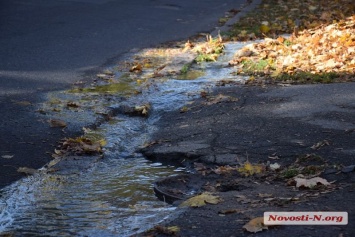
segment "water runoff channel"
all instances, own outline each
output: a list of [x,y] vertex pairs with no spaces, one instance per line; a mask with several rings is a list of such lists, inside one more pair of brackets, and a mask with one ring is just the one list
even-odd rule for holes
[[194,80],[181,80],[174,78],[157,83],[155,89],[129,99],[135,102],[149,102],[154,110],[148,119],[137,117],[120,117],[119,122],[102,124],[99,129],[107,141],[105,148],[104,157],[89,169],[74,175],[61,175],[39,172],[18,181],[0,191],[0,233],[12,233],[16,236],[129,236],[147,230],[160,222],[176,213],[176,207],[158,200],[155,196],[153,190],[153,182],[159,178],[184,172],[184,168],[165,165],[146,160],[140,153],[136,152],[137,148],[143,144],[156,129],[161,113],[178,109],[195,96],[203,89],[213,87],[217,81],[228,79],[242,81],[246,79],[230,75],[233,69],[226,67],[227,63],[232,57],[234,52],[244,45],[239,43],[226,44],[225,54],[219,58],[216,63],[201,65],[204,73]]

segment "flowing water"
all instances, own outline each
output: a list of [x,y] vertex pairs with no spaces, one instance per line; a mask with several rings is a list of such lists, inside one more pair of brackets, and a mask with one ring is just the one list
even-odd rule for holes
[[[214,85],[218,80],[226,79],[245,80],[231,75],[232,69],[224,67],[231,57],[231,53],[227,53],[211,68],[207,63],[203,73],[197,74],[198,78],[194,80],[177,78],[165,81],[140,95],[129,100],[134,100],[137,104],[149,102],[153,108],[153,112],[148,119],[121,116],[118,122],[102,124],[100,131],[107,141],[103,158],[88,170],[77,174],[66,175],[48,174],[41,172],[18,181],[0,191],[0,233],[13,233],[17,236],[128,236],[148,229],[176,212],[175,207],[159,201],[154,195],[152,185],[156,179],[176,174],[183,171],[183,168],[172,167],[148,161],[135,150],[145,142],[156,128],[161,113],[175,110],[183,106],[190,99],[198,96],[200,90]],[[227,52],[233,52],[242,46],[241,44],[227,45]],[[110,106],[114,107],[119,105],[111,104]]]

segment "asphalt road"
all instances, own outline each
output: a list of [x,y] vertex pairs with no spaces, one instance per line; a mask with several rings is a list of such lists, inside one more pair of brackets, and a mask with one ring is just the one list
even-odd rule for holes
[[60,88],[68,83],[81,79],[81,75],[87,71],[104,64],[109,60],[133,48],[147,47],[167,41],[186,38],[198,32],[207,32],[213,30],[219,18],[223,16],[225,11],[235,8],[239,8],[243,0],[212,0],[196,1],[182,0],[178,1],[166,0],[134,1],[112,0],[75,0],[59,1],[37,0],[1,0],[0,7],[0,95],[34,92],[39,88],[46,89]]
[[[21,177],[16,171],[17,167],[25,166],[33,168],[39,168],[51,159],[47,153],[52,152],[57,140],[64,136],[59,129],[50,129],[44,121],[39,120],[35,113],[35,103],[40,101],[43,94],[48,91],[66,88],[73,82],[92,76],[101,67],[114,62],[119,56],[133,48],[142,48],[173,40],[183,39],[200,32],[208,32],[214,29],[220,17],[224,17],[224,12],[231,9],[238,9],[247,0],[205,0],[201,1],[181,0],[177,1],[169,0],[126,1],[120,0],[64,0],[60,1],[38,0],[0,0],[0,110],[1,114],[0,127],[0,189]],[[20,103],[27,100],[33,104]]]

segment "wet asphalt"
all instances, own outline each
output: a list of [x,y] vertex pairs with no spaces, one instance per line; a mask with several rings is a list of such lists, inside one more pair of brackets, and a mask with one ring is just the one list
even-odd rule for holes
[[133,49],[148,47],[169,41],[184,39],[201,32],[210,32],[215,30],[218,20],[228,10],[240,8],[246,1],[238,0],[171,1],[167,0],[136,1],[82,0],[51,1],[43,0],[0,0],[0,109],[1,113],[0,128],[0,189],[23,176],[15,171],[20,167],[39,168],[52,159],[50,155],[60,138],[71,136],[79,131],[64,131],[56,128],[49,128],[48,123],[36,114],[36,103],[41,102],[46,92],[67,88],[74,82],[93,79],[95,74],[105,66],[114,64],[122,54]]
[[[180,236],[252,236],[249,232],[243,231],[243,225],[252,218],[262,216],[264,211],[348,211],[349,223],[343,226],[297,226],[289,225],[258,232],[258,236],[355,236],[354,229],[355,210],[352,203],[355,198],[354,186],[355,176],[354,168],[355,160],[355,119],[355,83],[327,84],[280,86],[269,86],[227,85],[218,87],[203,98],[199,98],[188,104],[185,112],[178,111],[165,113],[160,120],[160,128],[153,136],[149,146],[141,150],[152,161],[182,164],[192,169],[194,180],[190,182],[182,176],[171,177],[158,182],[160,190],[172,190],[173,196],[212,190],[224,200],[220,204],[188,209],[183,213],[167,220],[162,226],[180,226]],[[291,196],[297,196],[303,188],[296,189],[277,179],[270,181],[264,176],[251,181],[245,177],[241,179],[227,172],[217,176],[209,175],[208,166],[215,170],[218,166],[231,167],[239,167],[246,161],[256,164],[265,164],[276,163],[284,167],[288,167],[302,157],[308,156],[321,157],[327,165],[327,170],[318,175],[334,182],[337,187],[335,191],[323,194],[316,198],[307,198],[298,203],[278,204],[264,203],[265,207],[250,205],[246,207],[239,203],[237,197],[244,195],[252,199],[259,195],[257,188],[244,186],[243,181],[254,183],[263,188],[265,193],[275,192],[274,196],[288,196],[282,190],[292,190]],[[219,187],[231,180],[237,184],[227,191],[218,191]],[[237,214],[219,215],[220,210],[238,210]],[[221,95],[228,99],[215,103],[213,98]],[[348,166],[347,170],[337,169]],[[185,185],[179,186],[179,181]],[[161,198],[166,194],[160,193]],[[197,177],[202,177],[200,182]],[[218,183],[214,187],[213,182]]]

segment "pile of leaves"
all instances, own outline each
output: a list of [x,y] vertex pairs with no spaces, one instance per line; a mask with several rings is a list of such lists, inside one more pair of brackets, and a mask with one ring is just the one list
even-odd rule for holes
[[261,4],[255,9],[239,20],[227,34],[225,37],[233,40],[240,41],[253,39],[257,38],[272,37],[276,38],[278,35],[285,34],[290,34],[297,30],[301,31],[305,29],[311,29],[323,25],[330,24],[355,14],[355,6],[352,0],[331,0],[327,1],[309,0],[290,1],[286,0],[263,0]]
[[82,137],[64,139],[61,143],[59,147],[59,149],[55,149],[54,159],[55,158],[70,155],[90,155],[101,154],[102,152],[102,147],[104,146],[105,142],[104,140],[95,140],[81,136]]
[[189,41],[186,44],[185,42],[185,46],[184,51],[190,50],[197,53],[198,55],[195,59],[196,62],[207,62],[216,61],[219,56],[223,51],[225,46],[224,47],[223,41],[221,37],[215,38],[214,39],[211,35],[207,35],[206,38],[206,42],[202,43],[198,43],[194,44]]
[[[264,1],[261,7],[268,9],[270,14],[267,18],[265,14],[258,12],[262,15],[255,15],[254,21],[260,20],[257,24],[259,30],[263,31],[263,35],[274,36],[274,38],[266,38],[263,42],[251,44],[246,46],[236,53],[234,59],[229,63],[237,68],[237,74],[242,74],[251,75],[251,81],[257,78],[280,80],[290,82],[319,82],[350,81],[354,81],[355,63],[355,6],[348,0],[328,1],[323,3],[303,0],[305,1],[278,1],[279,5],[275,6],[271,5],[271,1]],[[278,8],[283,8],[289,14],[287,20],[282,16],[278,16]],[[276,36],[281,33],[293,33],[290,37]],[[258,35],[254,33],[243,32],[238,34],[253,36]],[[282,24],[278,23],[281,18],[285,21]],[[265,2],[270,2],[269,6]],[[345,10],[343,6],[347,6]]]

